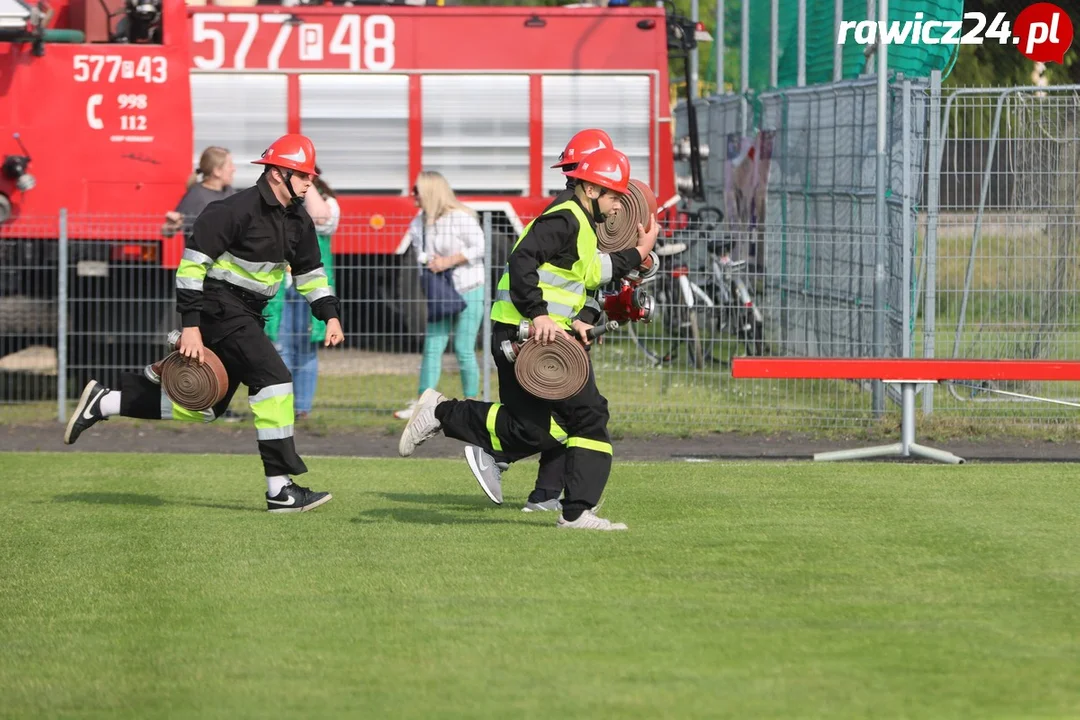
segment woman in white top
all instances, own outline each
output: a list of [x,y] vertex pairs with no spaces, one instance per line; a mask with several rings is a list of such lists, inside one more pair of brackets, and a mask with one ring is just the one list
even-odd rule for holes
[[[417,397],[427,389],[436,387],[441,376],[441,360],[452,331],[454,335],[454,351],[459,363],[463,393],[466,398],[477,399],[479,390],[479,369],[475,352],[478,333],[483,320],[484,304],[484,264],[485,236],[474,211],[458,201],[446,179],[439,172],[423,171],[418,176],[413,189],[413,197],[420,211],[408,228],[409,240],[421,265],[434,273],[450,273],[455,289],[466,302],[465,309],[453,316],[427,323]],[[405,419],[410,417],[416,401],[412,400],[406,409],[393,413],[396,418]]]

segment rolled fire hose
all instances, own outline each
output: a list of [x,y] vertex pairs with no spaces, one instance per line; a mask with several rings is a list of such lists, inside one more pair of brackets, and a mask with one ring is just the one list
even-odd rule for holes
[[173,402],[188,410],[199,412],[209,409],[222,400],[227,392],[229,383],[226,371],[218,356],[208,348],[204,348],[202,365],[197,360],[185,357],[177,351],[173,352],[161,362],[160,370],[161,386],[163,390]]
[[650,188],[644,182],[631,178],[628,185],[628,192],[624,197],[621,210],[608,216],[604,223],[597,228],[598,247],[601,252],[611,253],[636,247],[638,242],[637,227],[640,223],[647,232],[650,228],[649,218],[657,212],[657,200]]
[[[524,342],[514,361],[516,379],[526,391],[538,398],[556,401],[572,397],[583,389],[589,377],[589,362],[587,352],[580,341],[563,332],[558,332],[553,343],[545,345],[530,339]],[[595,328],[588,333],[591,338],[598,337],[608,330],[619,326],[616,321]]]

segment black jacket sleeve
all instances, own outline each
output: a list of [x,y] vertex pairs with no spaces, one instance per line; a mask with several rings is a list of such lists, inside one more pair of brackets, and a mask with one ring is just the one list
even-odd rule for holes
[[328,276],[322,263],[318,239],[313,222],[305,213],[303,229],[292,252],[292,256],[287,258],[291,266],[291,271],[297,291],[307,299],[312,314],[319,320],[325,321],[340,317],[339,301],[329,283]]
[[642,262],[641,256],[636,248],[629,248],[629,249],[612,253],[610,255],[612,266],[612,280],[620,280],[632,271],[640,266]]
[[588,297],[584,306],[577,314],[576,318],[588,324],[595,326],[599,321],[602,315],[603,309],[597,297],[602,294],[597,293]]
[[211,203],[196,219],[191,234],[186,237],[184,255],[177,270],[176,283],[177,311],[181,315],[183,327],[199,327],[203,293],[203,284],[207,272],[216,258],[226,251],[237,237],[242,225],[241,219],[237,217],[234,208],[223,204]]
[[539,217],[511,254],[508,262],[510,275],[510,293],[512,302],[523,316],[530,319],[547,314],[547,307],[538,284],[539,280],[538,271],[539,266],[554,257],[569,242],[576,242],[577,227],[568,210]]

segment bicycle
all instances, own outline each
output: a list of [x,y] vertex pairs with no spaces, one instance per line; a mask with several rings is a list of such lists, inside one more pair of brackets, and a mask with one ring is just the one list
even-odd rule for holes
[[730,253],[735,241],[719,233],[723,214],[718,208],[704,207],[697,211],[679,213],[673,223],[672,240],[657,246],[656,252],[661,264],[657,273],[649,282],[649,292],[654,295],[656,311],[653,322],[639,327],[635,324],[628,325],[628,333],[638,348],[657,366],[671,365],[677,361],[684,343],[689,349],[688,357],[693,368],[700,370],[715,363],[725,367],[728,363],[724,351],[725,337],[733,335],[749,355],[765,355],[768,350],[764,340],[764,318],[753,298],[745,260],[731,260]]

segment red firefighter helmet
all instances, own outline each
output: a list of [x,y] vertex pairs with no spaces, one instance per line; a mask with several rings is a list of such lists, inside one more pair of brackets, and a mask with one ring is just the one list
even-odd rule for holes
[[559,157],[558,162],[550,167],[555,168],[560,168],[578,163],[591,152],[603,148],[613,148],[614,144],[607,132],[599,129],[590,128],[578,132],[572,137]]
[[275,166],[313,175],[317,175],[315,163],[315,149],[313,143],[308,137],[298,134],[286,134],[273,142],[263,153],[260,159],[252,161],[253,164],[259,164]]
[[628,190],[628,186],[630,175],[630,162],[625,154],[613,148],[603,148],[589,154],[572,170],[564,172],[565,176],[594,184],[624,195]]

